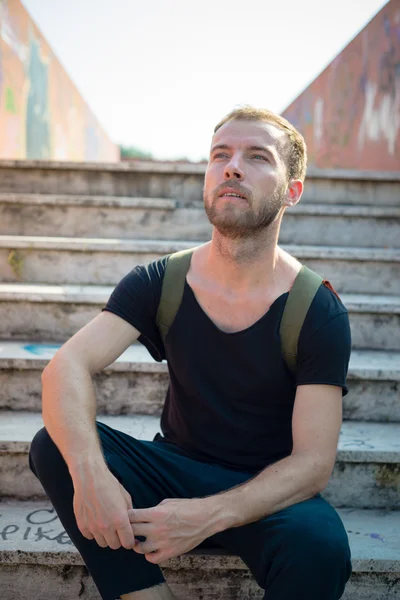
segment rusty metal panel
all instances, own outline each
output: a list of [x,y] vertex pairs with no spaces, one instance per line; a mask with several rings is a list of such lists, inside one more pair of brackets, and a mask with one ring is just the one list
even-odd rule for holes
[[400,0],[391,0],[343,50],[333,61],[284,112],[283,116],[296,126],[305,137],[309,155],[309,164],[318,168],[336,168],[366,170],[393,171],[400,170]]

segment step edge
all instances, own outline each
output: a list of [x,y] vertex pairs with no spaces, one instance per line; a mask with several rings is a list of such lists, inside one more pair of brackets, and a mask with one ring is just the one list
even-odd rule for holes
[[[11,159],[0,159],[0,168],[51,170],[101,171],[132,172],[139,172],[146,173],[155,172],[176,174],[181,173],[205,174],[207,163],[203,162],[194,163],[188,162],[148,161],[128,161],[110,162],[62,161]],[[400,173],[396,171],[386,171],[350,169],[320,169],[316,167],[308,167],[306,179],[346,180],[380,182],[400,182]]]
[[[84,566],[85,564],[77,549],[72,548],[64,551],[42,550],[33,551],[31,550],[0,550],[0,565],[21,564],[30,565],[55,566],[63,564],[67,564],[73,566]],[[161,564],[164,568],[174,564],[175,568],[189,568],[190,564],[185,567],[185,563],[197,558],[198,556],[203,562],[204,559],[215,560],[229,556],[234,565],[217,567],[210,565],[206,570],[216,568],[229,571],[236,570],[247,570],[247,566],[243,562],[240,557],[222,549],[199,550],[195,549],[185,554],[165,561]],[[352,554],[352,558],[353,572],[374,573],[400,573],[400,559],[358,558]]]
[[[89,285],[82,286],[71,284],[21,284],[7,283],[0,285],[0,302],[12,302],[53,303],[73,303],[90,304],[104,307],[116,285],[107,286]],[[400,295],[384,296],[361,294],[367,301],[357,298],[358,294],[341,294],[341,299],[349,312],[358,313],[383,314],[400,314]],[[43,288],[53,288],[47,291]],[[40,288],[35,290],[29,288]]]
[[[6,192],[0,192],[0,203],[8,204],[37,205],[81,206],[98,207],[105,206],[113,208],[130,208],[122,205],[132,203],[132,208],[140,208],[143,202],[143,208],[149,208],[154,202],[154,208],[161,208],[181,210],[189,208],[204,212],[203,203],[199,201],[195,205],[191,204],[188,206],[180,205],[177,199],[158,197],[132,196],[109,196],[97,194],[93,195],[87,194],[74,194]],[[320,203],[301,203],[293,208],[289,208],[285,214],[289,216],[297,216],[335,217],[346,216],[358,218],[400,218],[400,208],[393,205],[336,204],[319,202]]]
[[[122,238],[82,238],[61,236],[57,237],[50,236],[12,235],[1,234],[0,239],[0,249],[49,250],[55,251],[86,252],[130,253],[145,254],[161,252],[167,254],[180,250],[206,244],[204,240],[187,241],[183,240],[176,241],[164,240],[129,240]],[[281,248],[295,256],[317,260],[333,260],[347,262],[351,261],[362,262],[400,262],[400,248],[394,247],[389,248],[346,246],[320,246],[284,244],[280,244]]]
[[[8,193],[0,192],[0,204],[16,204],[26,206],[58,206],[87,207],[99,208],[104,207],[120,209],[122,208],[141,209],[141,208],[154,209],[173,210],[177,209],[179,204],[177,199],[157,197],[131,196],[109,196],[82,194],[50,194]],[[394,216],[398,213],[394,212]]]
[[[369,464],[378,465],[400,465],[400,450],[396,451],[368,450],[363,451],[357,450],[341,450],[339,449],[337,453],[335,463],[365,465]],[[4,441],[0,439],[0,458],[8,457],[18,455],[28,455],[30,449],[31,441]],[[150,439],[142,438],[147,441],[151,441]]]
[[[168,374],[168,367],[166,362],[136,361],[116,361],[100,372],[111,373],[115,372],[138,373],[153,373]],[[377,381],[400,381],[400,365],[398,370],[393,369],[393,367],[375,369],[363,368],[358,366],[353,368],[349,367],[347,378],[348,380]],[[37,357],[27,358],[8,358],[4,356],[0,358],[0,369],[17,370],[43,370],[51,360],[51,358],[46,359]]]

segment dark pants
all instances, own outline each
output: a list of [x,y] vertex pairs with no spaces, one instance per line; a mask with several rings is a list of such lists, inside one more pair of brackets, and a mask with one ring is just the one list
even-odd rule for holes
[[[318,494],[311,499],[298,503],[256,522],[223,531],[207,539],[200,546],[220,546],[241,557],[261,588],[265,590],[264,600],[339,600],[351,573],[351,558],[347,535],[340,517],[330,504]],[[130,494],[134,508],[151,508],[166,498],[187,498],[208,496],[233,487],[253,477],[254,473],[238,471],[192,459],[189,454],[173,444],[157,441],[142,441],[97,422],[99,436],[108,467]],[[65,462],[45,429],[41,429],[32,441],[29,460],[31,469],[41,482],[68,534],[82,556],[104,600],[114,600],[125,594],[163,583],[165,579],[159,566],[148,562],[144,556],[131,550],[102,548],[93,540],[85,539],[77,527],[73,509],[73,485]]]

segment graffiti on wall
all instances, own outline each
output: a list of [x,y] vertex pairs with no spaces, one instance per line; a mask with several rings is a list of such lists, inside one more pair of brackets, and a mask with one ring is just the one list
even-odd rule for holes
[[48,65],[40,58],[40,45],[37,40],[32,39],[30,43],[30,52],[28,70],[28,75],[30,84],[27,107],[26,134],[26,152],[27,158],[49,159],[51,154],[50,141],[48,93]]
[[334,168],[395,171],[400,169],[400,8],[398,0],[391,0],[333,61],[323,72],[282,114],[304,134],[307,143],[310,165],[321,168]]
[[119,161],[119,151],[117,146],[111,142],[67,75],[33,21],[19,0],[0,0],[0,158],[19,159],[34,159],[112,161]]

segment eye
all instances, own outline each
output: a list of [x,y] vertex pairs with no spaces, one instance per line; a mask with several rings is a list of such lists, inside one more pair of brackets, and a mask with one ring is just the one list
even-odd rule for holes
[[256,155],[252,155],[251,159],[252,158],[258,158],[263,160],[268,161],[268,160],[265,156],[257,154]]
[[214,153],[214,158],[228,157],[227,156],[227,154],[225,153],[216,153],[215,155]]

